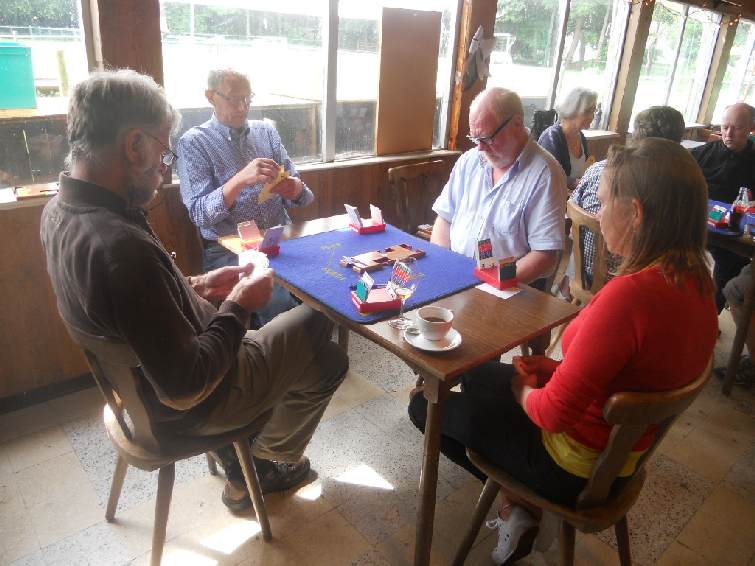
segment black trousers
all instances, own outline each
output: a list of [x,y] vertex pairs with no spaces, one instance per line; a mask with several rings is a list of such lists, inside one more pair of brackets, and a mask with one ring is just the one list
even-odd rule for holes
[[[542,430],[531,421],[514,397],[510,387],[511,380],[515,372],[512,366],[494,361],[476,368],[462,378],[462,392],[451,392],[445,402],[442,427],[441,452],[484,482],[488,478],[466,457],[466,447],[471,448],[485,456],[515,478],[548,499],[566,505],[573,505],[587,481],[568,472],[555,463],[546,450],[541,439]],[[424,432],[428,404],[421,393],[413,397],[409,406],[409,416],[417,428]]]
[[726,300],[723,294],[723,290],[728,281],[737,276],[745,265],[749,263],[749,259],[722,248],[711,246],[709,250],[714,260],[713,278],[716,285],[716,293],[715,298],[718,311],[720,313],[726,304]]

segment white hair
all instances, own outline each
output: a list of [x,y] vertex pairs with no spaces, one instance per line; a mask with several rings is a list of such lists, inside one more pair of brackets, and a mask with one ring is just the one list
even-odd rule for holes
[[590,107],[596,105],[598,96],[596,92],[585,88],[578,87],[570,91],[555,107],[561,118],[572,118],[584,112]]

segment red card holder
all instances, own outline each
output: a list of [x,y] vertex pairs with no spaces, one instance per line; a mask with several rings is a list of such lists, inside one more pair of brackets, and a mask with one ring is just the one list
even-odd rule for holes
[[395,297],[384,287],[372,288],[366,301],[363,301],[357,296],[355,291],[351,291],[352,300],[360,314],[368,314],[388,310],[398,310],[401,304],[399,299]]

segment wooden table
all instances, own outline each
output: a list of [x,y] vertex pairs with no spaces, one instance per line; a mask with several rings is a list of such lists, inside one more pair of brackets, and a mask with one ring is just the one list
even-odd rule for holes
[[[725,395],[730,395],[749,328],[749,322],[752,316],[755,302],[755,270],[752,270],[750,287],[745,297],[743,308],[741,309],[740,320],[735,321],[736,325],[736,331],[727,366],[726,375],[723,384],[722,390]],[[752,259],[755,254],[755,239],[748,236],[733,237],[721,235],[710,229],[708,235],[708,244],[728,250],[744,257]]]
[[[464,340],[458,349],[440,354],[428,353],[414,348],[404,341],[400,332],[384,321],[369,325],[359,324],[338,314],[315,298],[284,281],[278,281],[311,307],[323,312],[337,323],[369,339],[399,357],[424,379],[424,394],[428,404],[424,451],[420,479],[414,565],[429,565],[433,530],[443,407],[444,400],[457,377],[486,361],[496,359],[509,350],[544,333],[576,316],[579,309],[568,303],[526,286],[521,292],[509,299],[503,300],[476,288],[470,288],[433,303],[450,309],[454,312],[454,325]],[[346,215],[290,225],[285,236],[292,238],[347,226]],[[232,249],[232,240],[220,242]]]

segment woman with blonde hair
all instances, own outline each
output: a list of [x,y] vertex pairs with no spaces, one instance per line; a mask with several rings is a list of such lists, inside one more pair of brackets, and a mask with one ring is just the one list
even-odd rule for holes
[[[618,275],[606,284],[566,329],[563,338],[563,362],[541,356],[515,357],[513,366],[494,362],[480,366],[462,378],[462,392],[452,392],[445,404],[441,450],[451,459],[484,481],[485,477],[465,456],[467,446],[484,455],[512,476],[549,500],[573,506],[610,434],[610,427],[603,417],[603,406],[612,394],[623,391],[664,392],[690,383],[703,372],[712,354],[717,334],[717,317],[711,279],[705,259],[707,185],[693,158],[684,148],[668,140],[648,138],[630,146],[611,148],[598,193],[602,206],[599,217],[602,232],[609,250],[623,258]],[[499,540],[492,559],[498,564],[508,564],[529,553],[538,525],[541,510],[510,499],[503,491],[499,517],[488,525],[499,530]],[[655,433],[650,429],[636,444],[620,476],[631,476],[641,454],[652,445]],[[427,405],[422,395],[413,394],[409,407],[410,419],[423,431]]]

